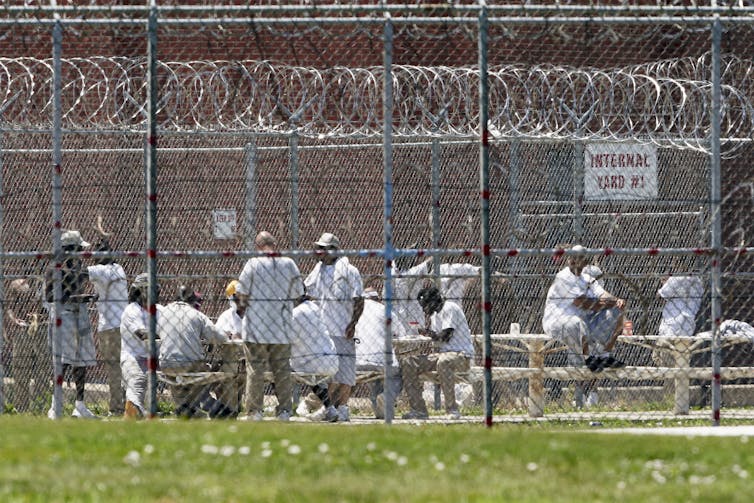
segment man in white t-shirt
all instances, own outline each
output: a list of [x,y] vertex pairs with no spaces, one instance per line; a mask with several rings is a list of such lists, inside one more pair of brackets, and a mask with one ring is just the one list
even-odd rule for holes
[[356,353],[354,337],[356,325],[363,311],[363,285],[360,273],[344,255],[340,257],[330,252],[340,249],[340,240],[333,234],[324,232],[314,244],[321,254],[320,261],[305,280],[305,286],[309,295],[316,300],[321,310],[323,320],[329,333],[332,338],[339,356],[339,370],[333,377],[328,393],[339,413],[339,421],[348,421],[350,417],[348,403],[356,378]]
[[[120,328],[121,342],[120,365],[125,391],[124,417],[132,419],[143,417],[146,413],[144,401],[147,383],[148,360],[149,354],[146,344],[149,324],[148,300],[149,278],[148,273],[141,273],[135,278],[128,291],[128,304],[122,313]],[[156,319],[159,323],[161,305],[157,304]],[[159,286],[157,290],[159,295]]]
[[[121,340],[120,327],[122,314],[128,304],[128,286],[126,274],[122,266],[108,256],[98,259],[97,264],[87,267],[88,275],[97,295],[96,305],[98,313],[97,338],[99,343],[99,352],[105,368],[109,390],[109,411],[111,415],[122,415],[124,411],[124,391],[122,385],[122,377],[120,363]],[[102,240],[95,246],[95,251],[108,253],[111,249],[108,241]]]
[[[295,372],[333,377],[337,372],[339,367],[339,358],[333,341],[329,334],[322,318],[319,306],[313,302],[305,294],[293,311],[293,328],[291,340],[291,367]],[[321,409],[308,416],[310,419],[334,422],[338,420],[338,413],[330,398],[327,384],[319,384],[311,388],[323,405]],[[296,411],[302,414],[306,404],[304,399],[304,405],[299,407]]]
[[404,385],[408,397],[411,410],[402,417],[406,419],[428,419],[427,407],[422,395],[423,387],[419,378],[422,373],[436,370],[445,402],[446,411],[449,419],[460,419],[460,414],[455,397],[455,377],[457,373],[468,371],[474,356],[474,348],[469,327],[463,311],[457,303],[445,301],[436,287],[427,287],[420,291],[417,298],[426,315],[430,317],[430,328],[419,328],[420,335],[430,337],[434,342],[434,351],[428,355],[413,355],[402,358],[400,363]]
[[622,332],[623,322],[623,313],[626,303],[624,299],[618,298],[606,291],[596,279],[584,272],[587,262],[583,246],[575,245],[568,256],[567,262],[568,266],[560,271],[548,291],[542,324],[545,333],[567,346],[569,364],[576,366],[585,365],[595,373],[607,368],[624,367],[624,363],[614,358],[611,353],[618,336]]
[[692,276],[669,276],[664,282],[662,286],[657,292],[657,296],[665,300],[659,332],[659,336],[693,336],[696,327],[695,318],[701,304],[704,288],[700,278]]
[[290,257],[280,257],[275,238],[268,232],[262,231],[255,238],[256,250],[267,255],[254,257],[247,261],[239,276],[236,290],[239,304],[245,308],[242,332],[248,353],[246,390],[245,397],[246,419],[257,421],[263,419],[264,403],[264,371],[267,364],[272,372],[278,403],[276,413],[278,420],[289,421],[292,411],[292,382],[290,360],[294,302],[304,294],[302,279],[297,265]]
[[[366,288],[363,294],[364,300],[364,309],[356,327],[356,365],[359,370],[384,370],[385,362],[386,322],[385,307],[379,300],[377,291],[372,288]],[[374,414],[376,418],[383,419],[385,410],[384,392],[384,379],[378,379],[372,382],[371,391],[371,400]],[[392,375],[390,388],[393,398],[397,397],[401,390],[402,386],[400,371],[394,350],[391,361],[391,369]],[[393,333],[394,337],[399,335]]]

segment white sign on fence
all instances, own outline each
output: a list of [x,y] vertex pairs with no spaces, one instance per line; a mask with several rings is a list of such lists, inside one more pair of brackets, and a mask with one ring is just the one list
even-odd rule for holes
[[212,213],[213,233],[214,238],[219,240],[236,239],[236,223],[237,222],[235,209],[214,209]]
[[586,145],[584,156],[584,196],[586,200],[647,200],[656,199],[658,195],[657,182],[657,151],[655,146],[643,144],[621,143],[591,143]]

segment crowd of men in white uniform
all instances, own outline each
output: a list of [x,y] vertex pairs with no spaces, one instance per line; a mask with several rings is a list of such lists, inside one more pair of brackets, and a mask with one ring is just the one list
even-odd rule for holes
[[[294,260],[279,255],[275,238],[268,232],[259,232],[254,243],[262,255],[248,260],[238,278],[226,285],[229,307],[214,322],[201,311],[201,294],[182,285],[172,302],[155,307],[160,372],[168,377],[176,414],[185,417],[229,417],[257,421],[265,417],[265,372],[270,371],[277,401],[273,416],[285,422],[294,414],[292,372],[319,377],[295,412],[315,420],[350,421],[349,401],[358,369],[382,370],[390,362],[394,378],[385,383],[380,379],[374,381],[371,398],[375,415],[383,418],[385,386],[393,397],[405,389],[410,407],[406,419],[426,419],[428,415],[418,375],[429,370],[437,370],[449,419],[460,418],[454,391],[455,373],[467,371],[474,357],[474,347],[461,303],[468,282],[481,273],[478,265],[441,263],[437,272],[432,257],[404,271],[394,266],[393,327],[395,337],[427,336],[433,340],[432,352],[385,359],[385,306],[380,302],[381,292],[364,287],[359,270],[340,253],[340,239],[326,232],[314,243],[320,260],[308,276],[302,276]],[[74,254],[63,263],[60,303],[54,303],[52,268],[46,277],[45,300],[52,320],[59,319],[60,344],[52,348],[62,355],[63,371],[71,374],[77,390],[72,416],[84,418],[97,417],[84,403],[85,370],[97,362],[86,303],[96,299],[100,358],[107,369],[110,414],[134,418],[145,416],[146,377],[150,366],[147,338],[150,315],[148,303],[149,276],[140,273],[129,286],[123,268],[109,256],[86,268]],[[568,364],[587,367],[594,372],[625,365],[611,353],[623,326],[626,301],[607,292],[600,281],[601,270],[589,264],[582,247],[575,245],[548,292],[543,319],[543,331],[568,347]],[[676,275],[667,278],[657,293],[665,302],[659,335],[692,336],[704,289],[699,277]],[[242,402],[239,398],[237,379],[215,384],[194,384],[184,377],[205,374],[208,369],[208,344],[224,348],[221,358],[245,362]],[[75,253],[91,246],[75,230],[62,233],[63,251]],[[729,320],[728,329],[746,332],[753,329],[746,323]],[[54,419],[62,406],[53,402],[47,415]],[[96,295],[85,293],[85,281],[92,283]],[[111,250],[106,240],[96,247],[97,252]],[[20,326],[26,322],[9,313]],[[442,279],[437,289],[434,277]],[[22,290],[23,282],[13,286]]]

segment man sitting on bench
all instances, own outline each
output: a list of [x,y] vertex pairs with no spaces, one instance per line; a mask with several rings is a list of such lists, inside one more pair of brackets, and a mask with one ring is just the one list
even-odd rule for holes
[[457,373],[468,371],[474,356],[474,348],[468,324],[462,308],[456,303],[445,301],[436,287],[427,287],[420,291],[417,298],[426,315],[430,317],[430,328],[419,328],[420,335],[430,337],[434,342],[434,350],[431,354],[409,356],[400,361],[405,388],[409,399],[411,410],[403,415],[403,419],[428,419],[427,405],[423,399],[421,382],[418,376],[422,373],[436,370],[445,401],[445,406],[449,419],[459,419],[460,415],[455,397],[455,377]]
[[567,267],[560,271],[548,291],[543,318],[543,328],[545,333],[568,347],[568,363],[576,367],[586,365],[592,372],[599,372],[606,368],[618,368],[626,365],[615,358],[610,354],[623,327],[623,311],[626,304],[625,300],[614,296],[605,290],[594,278],[584,271],[588,263],[582,246],[574,245],[567,259]]

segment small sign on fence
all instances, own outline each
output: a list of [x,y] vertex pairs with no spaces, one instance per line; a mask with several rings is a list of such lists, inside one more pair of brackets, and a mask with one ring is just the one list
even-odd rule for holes
[[584,157],[585,168],[584,173],[584,196],[586,200],[647,200],[656,199],[658,195],[657,180],[657,150],[653,145],[626,143],[591,143],[586,145]]
[[235,239],[237,226],[236,211],[235,209],[214,209],[212,213],[213,231],[213,235],[215,239],[222,240]]

